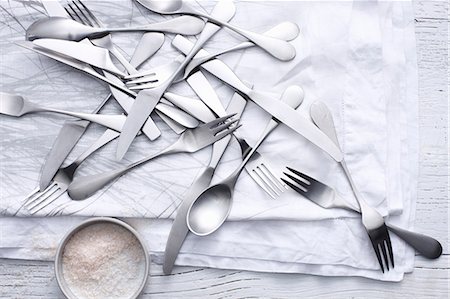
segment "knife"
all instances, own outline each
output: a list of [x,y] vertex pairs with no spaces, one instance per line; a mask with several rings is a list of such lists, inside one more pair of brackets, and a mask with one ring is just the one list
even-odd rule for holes
[[78,42],[63,40],[44,38],[33,40],[33,43],[47,49],[70,57],[101,69],[121,77],[125,77],[127,75],[116,67],[112,61],[108,50],[95,46],[89,42],[89,43]]
[[[137,132],[142,126],[145,120],[152,111],[154,107],[169,87],[177,78],[184,68],[191,60],[201,47],[205,43],[221,28],[214,24],[207,22],[191,51],[187,54],[185,59],[178,67],[173,74],[160,85],[152,89],[144,90],[140,91],[123,127],[123,129],[119,137],[116,154],[116,159],[122,159],[135,137]],[[233,3],[229,1],[219,1],[214,7],[211,14],[218,15],[223,18],[230,19],[235,13],[235,7]]]
[[[196,178],[194,182],[189,189],[183,196],[183,200],[179,207],[171,228],[165,250],[163,269],[165,274],[170,274],[177,256],[189,230],[186,221],[187,213],[191,204],[198,196],[202,192],[209,186],[217,166],[232,136],[228,136],[214,143],[210,161],[208,165]],[[247,102],[241,97],[233,97],[227,109],[227,113],[231,114],[236,113],[236,119],[240,119],[242,113]]]
[[[245,85],[227,65],[218,59],[214,59],[200,66],[254,102],[268,113],[301,135],[326,152],[338,162],[342,160],[343,155],[339,148],[322,132],[308,120],[298,114],[298,112],[286,104],[276,100],[267,94],[255,91]],[[172,42],[174,46],[185,54],[189,52],[193,44],[184,37],[177,35]],[[196,57],[201,57],[209,54],[204,50],[200,50]]]

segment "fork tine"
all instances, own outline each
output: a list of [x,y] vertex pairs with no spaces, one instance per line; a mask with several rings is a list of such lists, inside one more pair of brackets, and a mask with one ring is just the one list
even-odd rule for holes
[[35,205],[34,208],[30,208],[30,212],[33,214],[37,213],[38,212],[44,208],[48,206],[61,196],[65,191],[60,188],[58,188],[56,193],[54,193],[52,198],[39,206],[40,205]]
[[285,175],[296,183],[307,192],[308,190],[309,184],[310,186],[309,182],[307,182],[303,181],[303,178],[299,178],[292,176],[292,175],[285,172],[284,173]]
[[262,181],[272,192],[275,196],[279,196],[281,194],[274,185],[274,184],[271,180],[263,171],[261,167],[261,165],[259,165],[253,170],[255,173]]
[[[130,74],[124,77],[124,79],[128,79],[126,80],[137,78],[145,78],[147,76],[152,76],[157,74],[155,72],[151,70],[146,70],[148,71],[139,71],[139,72],[134,74]],[[138,82],[132,82],[135,80],[128,82],[126,83],[140,83]],[[137,79],[136,80],[140,80],[138,79]]]
[[27,195],[23,201],[26,205],[26,203],[28,200],[30,198],[37,194],[40,190],[40,188],[38,187],[36,188],[31,192]]
[[53,188],[49,190],[44,194],[41,195],[43,196],[38,197],[37,200],[32,202],[26,206],[28,210],[32,210],[37,206],[42,203],[48,198],[58,191],[60,189],[58,188],[55,183],[56,188]]
[[55,182],[51,183],[49,186],[42,191],[39,192],[39,188],[38,187],[38,192],[34,192],[35,190],[24,200],[26,200],[23,205],[24,207],[28,206],[37,200],[43,195],[47,194],[55,185]]
[[306,188],[305,190],[300,188],[301,187],[299,187],[288,181],[283,178],[280,179],[285,183],[291,188],[295,191],[303,195],[306,193]]
[[381,257],[380,250],[378,246],[378,242],[377,244],[374,240],[371,239],[373,238],[369,238],[372,240],[370,240],[374,249],[376,255],[380,266],[383,273],[384,273],[384,269],[383,264]]
[[[91,11],[81,0],[75,1],[78,2],[80,4],[91,18],[91,19],[98,27],[102,27],[102,23],[101,22]],[[77,4],[75,2],[73,3]]]
[[145,84],[142,84],[134,86],[128,87],[131,90],[140,90],[154,88],[158,86],[159,84],[158,85],[159,80],[155,79],[157,80],[152,80],[152,81]]
[[232,120],[231,122],[226,122],[215,127],[210,130],[214,133],[217,133],[221,131],[231,127],[234,123],[238,122],[237,118],[236,120]]
[[281,193],[283,193],[286,189],[285,187],[277,177],[277,176],[274,175],[274,171],[269,167],[271,166],[264,164],[266,163],[261,163],[261,168],[263,172],[267,177]]
[[252,169],[249,173],[250,175],[257,184],[273,199],[275,199],[277,195],[270,189],[269,188],[254,169]]
[[233,113],[233,114],[218,118],[206,124],[211,128],[212,128],[220,123],[225,122],[226,120],[231,118],[235,116],[236,114],[237,113]]
[[[89,25],[90,26],[95,27],[95,26],[92,22],[90,18],[87,17],[82,8],[74,1],[72,1],[72,5],[76,7],[78,10],[80,18],[81,19],[85,20],[85,24]],[[76,10],[72,7],[72,8],[74,11]],[[71,4],[68,5],[71,6]],[[82,16],[83,18],[80,17]]]
[[386,242],[389,253],[389,255],[392,267],[392,268],[396,267],[394,265],[394,258],[393,253],[392,246],[389,233],[387,229],[386,232],[387,230],[387,235]]
[[233,133],[235,131],[239,128],[241,127],[241,125],[237,125],[239,126],[236,126],[220,132],[215,135],[213,139],[213,143],[214,142],[221,139],[226,136]]
[[384,261],[384,263],[386,267],[387,271],[389,271],[389,261],[386,250],[386,245],[384,239],[379,245],[379,246],[381,249],[383,255]]
[[68,6],[69,7],[65,9],[67,13],[71,16],[72,19],[82,24],[86,25],[90,25],[90,24],[86,22],[86,20],[82,18],[82,17],[73,6],[69,2]]
[[142,74],[142,76],[133,75],[136,77],[132,77],[128,76],[124,78],[127,79],[129,79],[139,77],[136,79],[125,82],[127,83],[124,84],[129,85],[134,84],[145,83],[154,81],[153,77],[156,76],[156,72],[152,71],[146,74]]
[[289,170],[298,176],[302,179],[309,185],[313,182],[318,183],[318,181],[311,177],[299,171],[289,167],[285,167]]

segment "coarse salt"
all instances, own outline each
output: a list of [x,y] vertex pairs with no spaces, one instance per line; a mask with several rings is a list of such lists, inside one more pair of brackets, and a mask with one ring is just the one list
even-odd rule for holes
[[75,233],[66,244],[63,252],[62,261],[62,272],[68,287],[77,298],[129,298],[138,290],[147,274],[145,271],[145,253],[138,239],[130,231],[119,225],[112,223],[97,223],[88,226]]

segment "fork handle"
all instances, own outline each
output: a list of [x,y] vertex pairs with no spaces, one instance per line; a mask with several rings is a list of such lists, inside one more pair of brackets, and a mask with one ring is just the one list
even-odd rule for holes
[[412,247],[418,252],[425,257],[429,259],[435,259],[442,255],[442,246],[439,241],[433,238],[426,235],[406,230],[393,225],[386,224],[389,230],[390,230]]

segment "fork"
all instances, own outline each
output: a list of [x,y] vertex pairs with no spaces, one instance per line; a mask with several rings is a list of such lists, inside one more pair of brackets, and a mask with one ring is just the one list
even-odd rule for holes
[[[72,19],[85,25],[96,27],[104,27],[104,25],[81,0],[75,0],[68,4],[66,11]],[[107,49],[125,68],[130,75],[135,74],[139,72],[122,54],[113,43],[111,35],[110,33],[100,38],[90,39],[90,42],[96,46]],[[177,129],[180,128],[179,123],[180,122],[172,117],[183,113],[182,112],[171,109],[172,113],[170,114],[165,114],[161,117],[161,109],[167,110],[168,106],[159,103],[156,108],[159,113],[158,114],[169,127],[173,129],[178,134],[182,133]],[[125,98],[117,94],[119,91],[112,90],[117,100],[122,107],[126,106],[131,108],[131,105],[127,105]],[[148,32],[143,35],[147,35],[151,38],[154,38],[158,35],[164,37],[163,33]],[[104,71],[104,75],[111,80],[117,80],[114,76]]]
[[[157,87],[161,82],[163,82],[175,71],[177,67],[183,60],[184,56],[178,56],[174,61],[165,65],[152,69],[144,71],[140,71],[137,73],[128,75],[124,78],[131,80],[125,83],[130,90],[138,90]],[[193,61],[188,64],[189,69],[185,71],[185,73],[177,79],[177,81],[185,79],[192,74],[192,71],[202,63],[205,63],[222,54],[255,46],[254,44],[247,41],[239,44],[238,45],[223,51],[204,57],[195,56]],[[282,39],[287,41],[291,40],[297,36],[297,34],[292,35],[288,34],[291,30],[289,30],[290,25],[289,22],[284,22],[263,33],[265,35]],[[176,36],[174,40],[175,41],[179,36]],[[192,67],[195,63],[196,67]]]
[[[65,9],[66,11],[72,19],[86,25],[93,27],[105,27],[101,21],[79,0],[76,0],[69,3]],[[125,67],[126,71],[130,74],[134,74],[138,72],[136,68],[132,66],[126,58],[122,54],[113,43],[111,35],[108,34],[100,38],[90,39],[91,43],[99,47],[107,49],[113,56],[117,58],[120,63]]]
[[42,191],[41,192],[39,187],[34,190],[28,195],[26,197],[22,206],[26,208],[32,214],[36,213],[52,203],[68,190],[69,185],[73,181],[74,175],[79,166],[93,153],[98,149],[119,136],[120,133],[112,130],[106,130],[100,138],[99,138],[77,158],[72,163],[67,166],[59,168],[52,181],[47,188]]
[[234,117],[234,114],[219,118],[207,123],[201,125],[194,129],[188,129],[182,133],[176,142],[161,151],[126,166],[99,174],[82,177],[74,180],[68,189],[69,196],[74,200],[82,200],[88,197],[112,181],[120,177],[129,171],[149,161],[162,156],[177,153],[193,153],[209,145],[234,132],[241,125],[233,126],[238,120],[226,121]]
[[[329,186],[297,170],[287,167],[289,173],[285,172],[284,173],[291,181],[281,178],[287,185],[297,192],[323,208],[341,208],[355,212],[360,213],[359,207],[352,204],[336,194],[335,190]],[[422,255],[428,258],[433,259],[438,258],[442,253],[442,245],[434,238],[407,230],[390,224],[386,224],[387,228],[398,236]]]
[[[365,201],[355,185],[345,161],[344,158],[339,162],[349,182],[358,203],[362,218],[362,222],[368,234],[382,271],[384,274],[383,260],[386,268],[389,272],[389,258],[393,269],[394,267],[394,259],[391,242],[388,230],[383,218],[378,212]],[[313,121],[320,130],[322,131],[340,148],[337,136],[333,119],[331,112],[325,104],[319,101],[315,101],[311,106],[310,114]]]

